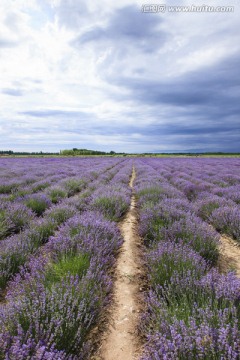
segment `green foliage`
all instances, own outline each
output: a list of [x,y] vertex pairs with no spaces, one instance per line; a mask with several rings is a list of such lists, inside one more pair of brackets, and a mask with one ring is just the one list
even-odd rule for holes
[[87,254],[74,254],[70,253],[60,257],[57,262],[50,264],[46,272],[45,279],[47,287],[50,287],[54,284],[60,281],[70,275],[74,276],[78,275],[80,278],[85,275],[89,267],[90,263],[90,256]]
[[32,228],[29,234],[30,244],[31,248],[37,248],[43,244],[47,241],[49,237],[53,235],[55,230],[57,229],[58,225],[55,221],[54,223],[51,219],[43,221],[41,224],[39,224],[37,225]]
[[199,214],[203,220],[209,220],[209,218],[214,210],[215,210],[221,206],[214,200],[210,202],[201,206],[201,208],[199,210]]
[[177,273],[182,275],[187,273],[192,274],[195,272],[199,277],[203,273],[201,268],[197,265],[192,262],[191,259],[185,259],[180,256],[176,259],[176,256],[172,256],[169,254],[164,254],[158,262],[156,258],[153,262],[150,260],[149,264],[151,271],[150,282],[152,286],[164,286],[165,283],[170,283],[171,278],[174,273]]
[[85,183],[83,179],[70,179],[66,181],[65,181],[63,185],[67,192],[67,196],[69,197],[72,196],[78,192],[84,187]]
[[51,184],[48,182],[44,182],[46,183],[42,183],[34,185],[33,184],[32,191],[33,193],[43,190],[49,186]]
[[18,185],[16,184],[0,184],[0,193],[3,194],[10,194],[14,191],[16,191]]
[[44,199],[36,198],[30,198],[25,201],[25,203],[26,205],[35,212],[38,216],[42,215],[45,210],[47,209],[48,205]]
[[10,200],[8,201],[14,201],[16,198],[23,197],[26,195],[30,194],[32,192],[29,190],[24,190],[20,189],[22,190],[19,189],[18,191],[14,192],[10,195],[8,199]]
[[142,206],[143,210],[145,208],[150,208],[155,205],[158,204],[161,199],[163,194],[164,194],[164,190],[159,186],[154,186],[150,187],[147,187],[143,189],[138,192],[137,197],[139,199],[141,199]]
[[[223,297],[217,298],[216,295],[211,288],[199,286],[197,282],[192,278],[185,282],[183,277],[181,282],[173,280],[173,283],[166,284],[163,290],[158,295],[164,299],[166,312],[165,315],[169,323],[171,323],[172,319],[182,320],[185,324],[189,324],[189,321],[193,315],[197,325],[201,325],[203,321],[200,315],[196,316],[196,313],[200,310],[209,309],[212,318],[207,320],[209,321],[213,327],[218,328],[221,320],[219,318],[219,311],[225,311],[225,315],[227,315],[226,309],[230,308],[231,309],[233,305],[231,301]],[[234,320],[232,317],[232,313],[230,311],[228,319],[229,324],[233,324]]]
[[49,237],[53,235],[58,226],[57,222],[53,221],[51,219],[40,222],[42,223],[35,225],[34,224],[29,231],[26,238],[24,237],[22,241],[25,241],[29,252],[21,252],[15,251],[10,254],[2,254],[1,257],[0,272],[1,270],[0,283],[0,288],[4,289],[6,285],[8,280],[18,271],[20,266],[24,264],[29,254],[33,254],[39,247],[47,241]]
[[154,216],[147,220],[149,220],[147,227],[145,231],[144,238],[144,242],[146,246],[150,246],[151,244],[155,243],[164,239],[164,235],[161,230],[166,228],[168,224],[168,219],[164,217],[161,217],[158,215]]
[[84,155],[105,155],[108,153],[101,151],[90,150],[84,149],[80,149],[74,148],[71,150],[63,150],[61,151],[61,155],[67,156]]
[[[27,254],[20,254],[17,251],[10,254],[11,255],[3,254],[1,257],[1,265],[0,269],[1,273],[0,280],[0,288],[1,290],[5,288],[9,279],[13,276],[11,275],[14,274],[19,270],[19,267],[25,263],[27,256]],[[7,269],[7,272],[4,270]]]
[[2,209],[0,212],[0,240],[5,238],[9,233],[9,227],[7,225],[5,217],[5,213]]
[[48,192],[51,200],[54,204],[58,203],[59,201],[67,196],[67,192],[60,188],[56,188],[52,189]]
[[110,220],[115,221],[119,220],[122,215],[127,211],[129,205],[127,204],[121,196],[117,197],[118,196],[107,197],[109,196],[101,196],[103,197],[99,197],[94,201],[93,205],[94,209],[98,210],[103,213],[106,218]]
[[50,220],[53,220],[53,222],[59,225],[66,221],[68,219],[72,216],[74,215],[74,210],[72,211],[70,211],[64,207],[63,208],[51,209],[49,210],[47,215]]

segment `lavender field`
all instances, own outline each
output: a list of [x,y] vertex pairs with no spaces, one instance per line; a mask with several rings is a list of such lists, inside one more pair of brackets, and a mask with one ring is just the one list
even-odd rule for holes
[[147,338],[146,351],[140,359],[144,360],[173,359],[239,359],[240,353],[239,319],[240,313],[240,281],[232,271],[222,274],[218,271],[220,232],[227,233],[239,242],[240,217],[239,200],[240,163],[238,159],[225,160],[221,159],[148,159],[140,161],[137,167],[137,180],[135,185],[140,212],[140,232],[146,247],[147,276],[149,283],[149,291],[147,295],[147,312],[143,315],[142,332]]
[[[138,358],[142,360],[175,359],[240,359],[240,281],[232,267],[220,272],[220,247],[222,234],[229,236],[236,244],[240,244],[240,159],[202,158],[95,158],[0,158],[0,359],[12,360],[39,359],[91,359],[96,350],[98,334],[91,336],[92,328],[101,325],[101,317],[111,305],[114,282],[114,268],[124,240],[118,226],[130,207],[131,199],[135,197],[138,216],[138,230],[142,244],[142,266],[145,274],[144,309],[139,315],[139,324],[136,332],[143,343]],[[128,186],[134,170],[136,175],[132,189]]]

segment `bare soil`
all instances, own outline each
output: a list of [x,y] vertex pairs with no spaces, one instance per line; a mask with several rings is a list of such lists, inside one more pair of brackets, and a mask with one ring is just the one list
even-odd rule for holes
[[[143,272],[141,241],[138,235],[138,217],[136,207],[136,199],[133,191],[131,199],[131,204],[129,210],[119,225],[124,241],[117,260],[113,296],[113,304],[110,310],[110,318],[108,322],[107,329],[102,338],[103,339],[97,356],[93,357],[96,359],[109,360],[131,360],[139,358],[141,351],[141,340],[138,334],[139,317],[143,307],[142,285],[144,276]],[[135,177],[135,171],[133,167],[133,170],[129,186],[132,188]]]
[[229,237],[225,235],[222,235],[220,239],[221,243],[220,250],[220,256],[219,263],[218,265],[221,272],[226,272],[230,270],[234,270],[236,272],[236,276],[240,277],[240,247],[238,243],[237,243]]

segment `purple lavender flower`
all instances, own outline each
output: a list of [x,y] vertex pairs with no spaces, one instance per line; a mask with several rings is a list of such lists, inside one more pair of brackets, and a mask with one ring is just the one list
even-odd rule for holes
[[213,211],[211,216],[209,220],[213,225],[216,229],[224,233],[228,234],[238,241],[240,241],[240,209],[237,207],[233,207],[225,206],[217,209]]

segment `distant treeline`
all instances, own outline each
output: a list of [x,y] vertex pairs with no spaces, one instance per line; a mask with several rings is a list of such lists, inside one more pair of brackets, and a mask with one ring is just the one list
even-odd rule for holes
[[37,152],[16,152],[11,150],[5,151],[7,150],[0,150],[0,155],[37,155],[41,156],[42,155],[59,155],[59,152],[41,152],[43,151]]
[[0,150],[0,155],[26,155],[40,156],[43,155],[58,155],[67,156],[86,155],[107,155],[105,156],[114,155],[122,155],[125,153],[115,153],[114,151],[106,152],[93,150],[72,148],[74,149],[66,150],[60,150],[60,152],[42,152],[44,151],[36,152],[17,152],[10,150]]
[[[60,155],[68,156],[85,155],[116,155],[116,153],[113,151],[108,152],[92,150],[84,149],[80,149],[74,148],[71,150],[62,150],[60,151]],[[123,154],[125,153],[121,153],[121,156]],[[119,155],[120,155],[120,153],[117,154]]]

